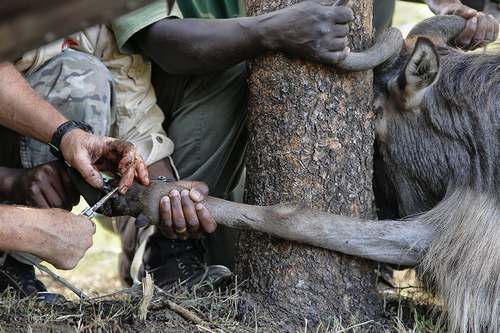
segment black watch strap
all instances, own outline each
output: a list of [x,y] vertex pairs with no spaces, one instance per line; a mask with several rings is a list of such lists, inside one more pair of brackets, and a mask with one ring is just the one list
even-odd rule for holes
[[177,180],[171,178],[167,178],[164,176],[160,176],[150,179],[153,180],[160,180],[166,182],[177,182]]
[[64,160],[63,154],[60,150],[61,141],[65,134],[74,129],[78,128],[83,130],[89,133],[94,133],[92,126],[82,121],[77,121],[71,120],[66,122],[59,126],[52,136],[52,140],[49,144],[51,153],[59,159]]

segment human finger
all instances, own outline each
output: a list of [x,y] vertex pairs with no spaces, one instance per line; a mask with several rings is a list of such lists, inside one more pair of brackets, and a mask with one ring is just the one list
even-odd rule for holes
[[28,178],[31,179],[28,186],[28,192],[33,199],[37,201],[37,206],[44,205],[42,206],[49,205],[43,208],[61,208],[69,211],[71,207],[70,200],[70,192],[66,190],[68,186],[72,189],[73,185],[70,180],[69,183],[63,181],[62,172],[62,168],[63,164],[59,161],[54,161],[36,167]]
[[473,50],[477,48],[488,44],[496,40],[498,36],[498,22],[490,15],[486,15],[482,13],[477,15],[477,25],[476,30],[472,39],[468,46],[463,47],[468,50]]
[[176,184],[183,187],[190,189],[190,192],[189,192],[191,200],[195,202],[200,202],[205,199],[208,195],[209,194],[209,190],[208,185],[202,182],[198,181],[181,180],[176,183]]
[[493,18],[493,34],[492,41],[496,41],[498,38],[500,30],[500,24],[497,20]]
[[469,19],[477,15],[478,13],[477,11],[472,8],[469,7],[461,4],[452,4],[448,6],[447,6],[444,11],[440,12],[441,15],[455,15],[463,17],[467,19]]
[[216,222],[211,215],[206,207],[202,204],[197,204],[196,207],[196,212],[202,228],[204,232],[210,233],[214,232],[217,226]]
[[78,170],[85,180],[94,187],[99,188],[104,185],[104,181],[98,169],[93,163],[101,158],[103,150],[103,147],[106,147],[106,141],[103,137],[85,132],[81,130],[74,130],[67,133],[62,139],[60,148],[63,153],[66,160],[71,166]]
[[48,204],[50,208],[60,208],[66,210],[70,210],[71,206],[66,199],[66,197],[63,193],[61,196],[61,190],[56,190],[57,184],[51,184],[51,185],[43,187],[41,190],[42,195],[43,195],[45,200]]
[[[119,194],[125,194],[135,178],[136,164],[136,150],[135,146],[129,142],[118,140],[114,140],[110,145],[110,153],[112,152],[111,156],[115,155],[118,160],[119,158],[118,167],[118,171],[122,176],[119,183]],[[105,155],[106,158],[109,155]]]
[[336,64],[346,59],[350,52],[350,49],[347,47],[340,51],[326,52],[320,55],[319,60],[324,63],[329,64]]
[[182,190],[180,194],[181,194],[181,201],[184,217],[186,224],[187,233],[188,233],[190,237],[198,237],[201,232],[200,223],[197,216],[194,203],[191,199],[188,190]]
[[163,196],[160,202],[160,217],[161,219],[160,224],[160,228],[166,237],[172,239],[176,239],[177,235],[174,230],[173,226],[170,200],[169,196]]
[[471,42],[473,38],[477,28],[477,17],[473,17],[467,21],[465,29],[450,43],[451,45],[456,47],[463,48],[467,47]]
[[488,21],[489,21],[487,16],[481,13],[477,15],[477,23],[476,32],[474,33],[474,37],[473,37],[475,41],[484,41],[486,38],[488,27]]
[[135,154],[133,160],[128,157],[122,159],[121,164],[123,160],[125,167],[119,167],[119,171],[121,172],[122,176],[119,183],[119,191],[121,195],[125,194],[135,179],[137,179],[144,185],[149,185],[149,177],[147,168],[140,154]]
[[498,38],[499,24],[497,20],[491,15],[486,15],[486,18],[488,23],[486,31],[485,38],[488,43],[490,43],[494,41]]
[[137,175],[137,179],[144,185],[149,185],[149,178],[148,169],[141,155],[136,153],[135,158],[136,163],[135,167]]
[[57,163],[55,168],[49,176],[48,185],[44,187],[45,191],[42,190],[47,201],[51,207],[60,208],[67,210],[71,210],[71,208],[79,202],[80,196],[69,176],[68,172],[66,170],[66,166],[62,163]]
[[[61,232],[66,232],[61,237],[53,249],[57,256],[51,255],[45,259],[57,268],[66,270],[73,269],[84,256],[86,252],[93,244],[93,236],[96,231],[96,225],[92,220],[85,216],[80,216],[72,214],[63,218],[64,228],[69,228]],[[64,248],[64,252],[57,249],[57,246]],[[73,230],[78,230],[77,235]]]
[[344,6],[338,7],[336,6],[331,8],[331,17],[335,23],[336,24],[347,24],[351,22],[353,18],[353,12],[351,8],[349,7]]
[[173,228],[174,230],[179,236],[186,233],[187,229],[186,225],[179,192],[176,190],[172,190],[169,195],[171,203],[172,218]]
[[30,206],[31,207],[43,208],[48,209],[46,208],[51,208],[50,204],[47,201],[44,195],[39,187],[32,187],[27,190],[26,205]]

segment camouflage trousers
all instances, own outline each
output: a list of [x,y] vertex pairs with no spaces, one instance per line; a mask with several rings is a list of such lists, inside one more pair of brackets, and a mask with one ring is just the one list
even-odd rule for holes
[[[82,120],[93,126],[95,134],[109,136],[111,127],[114,123],[116,117],[115,112],[115,91],[114,82],[110,72],[96,57],[80,52],[67,50],[49,61],[36,71],[25,78],[36,92],[67,118],[71,120]],[[20,143],[20,158],[24,168],[31,168],[55,159],[46,143],[42,143],[27,137],[22,137]]]

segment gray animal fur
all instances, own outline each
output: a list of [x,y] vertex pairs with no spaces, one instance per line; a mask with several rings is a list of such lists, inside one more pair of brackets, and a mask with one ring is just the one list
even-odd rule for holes
[[441,61],[439,79],[433,84],[436,69],[429,65],[435,55],[430,44],[420,39],[415,49],[427,48],[408,62],[421,62],[421,68],[405,72],[413,78],[401,78],[413,45],[409,42],[399,57],[375,70],[378,112],[376,127],[377,153],[375,171],[375,179],[380,190],[377,197],[382,213],[396,218],[428,212],[416,219],[426,223],[434,231],[433,240],[417,269],[444,302],[447,313],[450,332],[500,332],[500,207],[499,196],[500,148],[500,117],[500,55],[470,54],[444,47],[438,47]]

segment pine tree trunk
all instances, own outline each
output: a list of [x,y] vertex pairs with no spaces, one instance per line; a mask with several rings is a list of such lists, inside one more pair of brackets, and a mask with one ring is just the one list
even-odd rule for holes
[[[300,201],[320,210],[349,216],[369,218],[372,213],[372,158],[373,150],[372,71],[349,73],[330,67],[303,61],[282,54],[267,54],[249,62],[250,92],[249,119],[249,143],[247,169],[246,202],[255,205],[269,205],[281,202]],[[306,319],[309,331],[315,331],[319,324],[332,325],[335,316],[348,323],[352,321],[359,323],[380,318],[380,300],[375,288],[374,263],[369,261],[293,242],[285,241],[257,232],[241,231],[237,249],[237,263],[236,272],[240,281],[245,280],[248,299],[263,311],[264,316],[270,316],[282,331],[304,330]],[[372,1],[356,0],[352,6],[355,18],[351,26],[350,46],[352,51],[360,51],[372,45],[371,26]],[[246,0],[247,16],[257,15],[293,4],[295,0]]]

